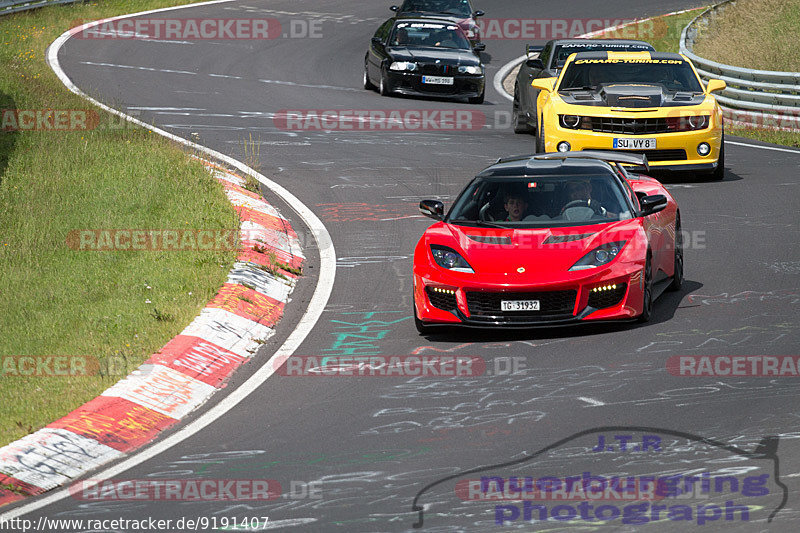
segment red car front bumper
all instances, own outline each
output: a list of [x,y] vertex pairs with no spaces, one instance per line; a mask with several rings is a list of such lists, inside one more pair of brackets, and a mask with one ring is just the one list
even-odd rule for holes
[[[567,325],[584,322],[633,319],[642,313],[644,281],[643,273],[644,265],[636,262],[615,262],[603,268],[570,272],[557,279],[537,279],[534,283],[514,281],[515,276],[506,274],[481,275],[453,272],[435,265],[423,264],[414,266],[414,299],[418,318],[426,324],[456,324],[478,327],[525,327]],[[540,302],[540,311],[501,311],[501,300],[535,300]]]

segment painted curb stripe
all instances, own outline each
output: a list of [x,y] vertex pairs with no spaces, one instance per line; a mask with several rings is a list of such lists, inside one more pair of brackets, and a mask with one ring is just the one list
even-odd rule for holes
[[281,231],[269,229],[250,221],[243,221],[241,227],[242,243],[250,247],[255,246],[260,244],[283,252],[289,255],[304,259],[298,238],[293,238]]
[[232,188],[226,188],[225,192],[230,202],[237,207],[246,207],[281,220],[286,221],[286,219],[281,216],[276,209],[262,200],[256,200]]
[[[271,266],[272,262],[268,254],[257,252],[253,250],[248,250],[240,253],[237,259],[240,262],[250,262],[258,265],[267,266]],[[275,258],[279,261],[293,268],[300,268],[303,260],[299,257],[287,254],[281,251],[275,251]],[[294,274],[281,270],[282,274],[287,277],[294,278],[298,277]]]
[[247,362],[248,358],[227,350],[215,344],[193,336],[178,335],[165,345],[159,353],[153,355],[146,363],[151,364],[157,364],[171,368],[195,379],[206,383],[217,388],[221,388],[227,380],[239,366]]
[[[254,263],[237,261],[229,274],[228,281],[194,321],[136,370],[92,400],[41,430],[0,449],[0,481],[18,488],[18,492],[0,489],[0,506],[46,491],[63,484],[87,471],[148,443],[164,430],[207,401],[274,331],[272,327],[278,322],[294,285],[294,275],[282,280],[260,268]],[[246,254],[258,256],[266,264],[271,264],[270,251],[281,261],[298,268],[304,258],[298,254],[299,242],[288,221],[259,196],[241,187],[245,180],[210,162],[201,160],[223,185],[231,204],[243,217],[240,230]],[[265,248],[264,252],[255,252],[254,247]]]
[[254,353],[261,343],[256,341],[266,340],[273,335],[274,331],[270,328],[234,314],[223,309],[215,308],[207,308],[202,310],[200,314],[181,334],[183,335],[196,336],[219,346],[224,349],[241,355]]
[[102,393],[102,396],[122,398],[170,417],[179,420],[206,401],[216,389],[212,386],[163,365],[143,364],[129,376],[114,385]]
[[235,191],[242,195],[247,196],[256,200],[262,200],[261,196],[258,194],[248,190],[241,186],[232,183],[224,179],[216,178],[219,183],[221,183],[226,190]]
[[237,284],[225,283],[213,300],[206,307],[223,309],[262,325],[272,328],[283,314],[284,303],[242,285]]
[[0,450],[0,472],[41,489],[49,490],[63,484],[93,468],[120,457],[122,453],[95,440],[81,436],[66,430],[46,427],[11,444]]
[[47,427],[63,429],[84,437],[94,439],[103,444],[122,452],[127,452],[144,445],[149,442],[165,429],[178,421],[173,418],[163,414],[121,398],[99,396]]
[[293,288],[293,283],[287,280],[283,281],[277,279],[252,263],[242,262],[237,262],[229,274],[227,282],[231,284],[238,284],[252,289],[279,302],[288,302],[289,295]]
[[297,238],[297,236],[293,229],[289,226],[287,221],[284,219],[265,214],[250,208],[235,206],[234,209],[239,215],[241,220],[253,222],[262,226],[268,229],[272,229],[278,231],[286,231],[292,238]]

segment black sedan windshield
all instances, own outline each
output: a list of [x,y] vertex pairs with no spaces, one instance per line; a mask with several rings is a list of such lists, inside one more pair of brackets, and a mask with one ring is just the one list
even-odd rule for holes
[[702,88],[689,64],[682,60],[615,60],[577,59],[568,66],[558,89],[577,87],[591,87],[596,89],[603,84],[615,83],[620,84],[640,84],[647,85],[658,84],[662,85],[669,91],[702,92]]
[[465,18],[471,17],[471,8],[468,0],[407,0],[401,5],[400,12],[421,12],[443,14],[461,16]]
[[470,49],[470,43],[458,26],[453,24],[444,24],[429,22],[398,22],[395,26],[389,41],[390,46],[432,47],[456,49]]
[[619,182],[611,175],[580,174],[574,175],[537,177],[477,178],[460,195],[448,216],[448,222],[454,224],[530,228],[562,227],[604,223],[633,218]]

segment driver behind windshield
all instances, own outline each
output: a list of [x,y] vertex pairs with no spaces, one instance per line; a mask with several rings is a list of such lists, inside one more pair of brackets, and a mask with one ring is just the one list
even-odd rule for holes
[[508,215],[505,221],[517,222],[522,220],[528,205],[524,195],[517,191],[511,191],[505,192],[504,199],[504,208]]
[[567,200],[562,210],[562,214],[568,209],[572,207],[579,207],[583,206],[591,208],[597,214],[610,218],[615,218],[617,215],[608,211],[599,201],[591,199],[592,187],[590,180],[582,180],[567,183]]

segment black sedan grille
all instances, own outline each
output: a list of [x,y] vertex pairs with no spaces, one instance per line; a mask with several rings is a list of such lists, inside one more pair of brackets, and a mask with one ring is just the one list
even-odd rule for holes
[[634,135],[642,135],[668,133],[671,131],[668,126],[666,118],[635,118],[589,117],[592,131],[608,133]]
[[597,292],[589,292],[588,305],[596,309],[601,309],[618,305],[626,293],[627,287],[626,283],[616,285],[616,288]]
[[[572,317],[578,291],[572,290],[563,291],[529,292],[484,292],[470,291],[466,292],[466,298],[471,317],[475,318],[488,317],[513,317],[524,318],[528,320],[537,319],[549,320]],[[502,312],[501,307],[501,300],[538,300],[540,304],[540,311],[522,311]]]
[[452,294],[433,291],[431,287],[426,287],[426,292],[431,305],[442,310],[450,311],[457,308],[456,295]]
[[420,73],[424,75],[443,76],[455,76],[457,67],[447,65],[431,63],[429,64],[419,64],[419,69]]

